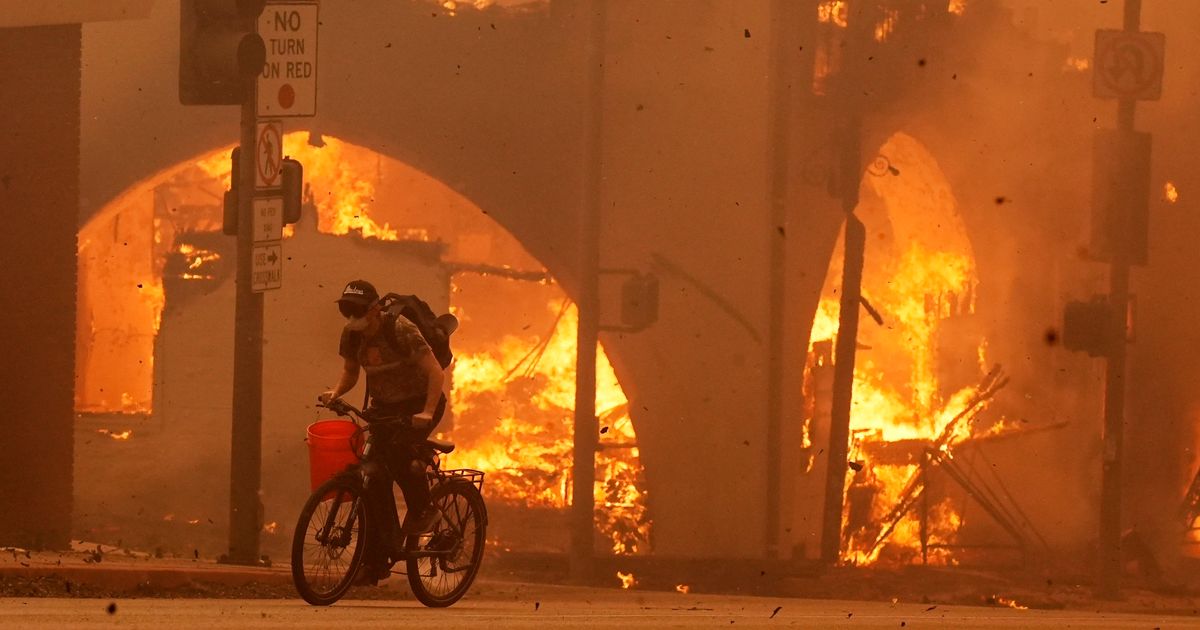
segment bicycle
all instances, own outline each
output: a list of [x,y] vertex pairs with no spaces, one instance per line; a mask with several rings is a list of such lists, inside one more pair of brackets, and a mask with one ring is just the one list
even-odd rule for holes
[[[364,555],[377,538],[366,535],[389,514],[380,511],[392,506],[377,506],[367,499],[366,489],[374,483],[393,483],[385,457],[376,455],[383,451],[374,444],[376,428],[405,423],[411,419],[366,420],[361,411],[339,399],[322,405],[357,425],[352,442],[363,446],[358,461],[319,486],[304,504],[293,537],[291,559],[294,584],[302,598],[312,605],[329,606],[343,597],[363,569]],[[409,585],[416,598],[427,607],[447,607],[458,601],[470,587],[478,573],[483,555],[488,512],[481,493],[484,473],[471,469],[441,470],[440,455],[453,452],[454,444],[430,438],[424,442],[428,448],[427,471],[433,506],[441,515],[431,532],[405,535],[403,550],[382,550],[390,562],[389,571],[403,560]]]

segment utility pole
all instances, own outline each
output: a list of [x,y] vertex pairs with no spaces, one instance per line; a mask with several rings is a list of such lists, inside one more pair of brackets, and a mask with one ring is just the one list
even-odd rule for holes
[[[849,428],[852,403],[862,277],[865,247],[865,226],[854,214],[850,199],[858,200],[856,191],[853,197],[844,197],[843,205],[848,207],[844,229],[844,254],[838,330],[835,346],[834,372],[825,493],[821,535],[821,561],[827,564],[835,564],[840,556],[845,480],[848,466]],[[853,147],[846,147],[846,153],[853,151]],[[841,176],[849,177],[856,170]],[[857,179],[854,187],[857,192]]]
[[263,295],[252,288],[252,258],[254,246],[254,221],[253,210],[255,183],[257,107],[256,75],[245,79],[244,98],[241,107],[239,172],[235,173],[241,193],[237,198],[236,285],[235,310],[230,496],[229,563],[252,564],[259,562],[259,548],[262,511],[260,496],[261,480],[263,330]]
[[[1100,530],[1100,597],[1116,598],[1120,589],[1122,520],[1122,474],[1127,345],[1127,316],[1129,305],[1130,248],[1128,231],[1109,235],[1111,247],[1111,260],[1109,284],[1108,350],[1105,381]],[[1131,97],[1121,97],[1117,107],[1118,159],[1123,163],[1136,158],[1129,149],[1132,143],[1127,139],[1134,135],[1137,100]],[[1138,33],[1140,26],[1141,0],[1124,0],[1123,30],[1128,33]],[[1127,225],[1135,211],[1128,203],[1117,207],[1123,220],[1115,223]]]
[[768,137],[769,200],[768,251],[768,358],[765,505],[765,557],[774,559],[780,556],[779,542],[781,525],[781,475],[783,450],[786,295],[786,237],[790,156],[792,82],[795,77],[795,58],[798,54],[792,45],[795,37],[796,19],[800,5],[792,0],[772,0],[770,10],[771,22],[770,75],[769,79],[770,105]]
[[842,53],[845,65],[838,78],[836,96],[844,109],[837,134],[838,158],[836,187],[846,219],[844,226],[844,253],[839,314],[839,323],[834,352],[834,368],[826,482],[823,505],[821,536],[821,561],[830,565],[837,563],[840,557],[843,510],[854,380],[865,247],[865,225],[853,214],[859,202],[859,192],[863,169],[861,144],[863,103],[861,91],[868,79],[861,62],[851,61],[856,53],[866,49],[865,44],[871,36],[871,23],[867,11],[856,1],[857,10],[849,19],[846,50]]
[[251,262],[254,228],[253,206],[255,185],[256,79],[267,60],[266,46],[257,32],[257,22],[265,7],[265,0],[180,0],[180,38],[179,101],[185,105],[241,105],[240,154],[239,169],[231,174],[237,194],[237,254],[230,496],[230,549],[225,561],[236,563],[255,563],[259,561],[261,431],[263,298],[251,290]]
[[[180,0],[179,98],[182,105],[241,105],[239,143],[232,159],[231,190],[226,193],[223,233],[236,235],[236,280],[230,482],[229,551],[221,561],[239,564],[260,563],[259,536],[262,523],[261,480],[263,335],[264,313],[262,292],[282,287],[282,227],[299,219],[303,174],[302,164],[282,156],[282,126],[279,120],[264,120],[260,131],[259,113],[273,118],[315,116],[318,6],[314,1],[272,2],[262,27],[273,43],[269,55],[260,30],[260,19],[267,10],[267,0]],[[258,88],[266,88],[261,101]]]
[[587,0],[578,5],[584,7],[586,30],[586,75],[583,123],[582,180],[579,221],[578,295],[576,299],[578,318],[573,448],[570,573],[575,580],[585,580],[591,575],[594,556],[594,502],[595,458],[599,442],[599,429],[595,403],[597,350],[599,329],[599,248],[601,224],[603,109],[606,15],[605,0]]

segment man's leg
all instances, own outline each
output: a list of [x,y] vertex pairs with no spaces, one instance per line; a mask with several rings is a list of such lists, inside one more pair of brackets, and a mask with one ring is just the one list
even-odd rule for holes
[[398,525],[395,502],[391,489],[392,484],[385,474],[377,474],[371,481],[366,490],[367,506],[370,516],[381,527],[369,527],[367,531],[366,547],[363,560],[364,564],[357,583],[373,585],[376,581],[387,578],[390,574],[389,558]]
[[421,454],[419,445],[425,436],[421,435],[406,448],[402,449],[405,453],[404,461],[398,463],[398,483],[405,498],[406,512],[403,528],[404,533],[422,533],[431,527],[436,519],[431,507],[431,494],[426,470],[428,462]]
[[[360,577],[360,584],[373,584],[378,580],[385,579],[390,576],[391,559],[395,557],[396,541],[399,537],[399,523],[393,490],[393,481],[386,468],[381,466],[372,474],[366,493],[374,526],[368,529],[367,548],[364,557],[364,570]],[[381,435],[377,435],[379,448],[384,448],[383,456],[388,457],[387,445],[389,441],[384,429],[378,429]]]

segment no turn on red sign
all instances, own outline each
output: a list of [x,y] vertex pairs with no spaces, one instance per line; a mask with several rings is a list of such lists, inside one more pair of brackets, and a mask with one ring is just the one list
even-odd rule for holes
[[316,115],[318,5],[310,2],[269,3],[261,15],[258,29],[266,48],[266,61],[257,83],[258,99],[258,117],[306,117]]

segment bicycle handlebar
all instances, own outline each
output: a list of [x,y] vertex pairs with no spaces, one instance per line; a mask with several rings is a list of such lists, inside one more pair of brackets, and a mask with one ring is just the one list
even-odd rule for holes
[[402,417],[389,419],[369,419],[364,416],[362,411],[350,404],[340,398],[324,403],[318,398],[317,406],[327,408],[340,416],[344,416],[348,417],[357,424],[359,419],[368,425],[375,425],[395,423],[403,423],[407,420],[411,421],[410,419]]

